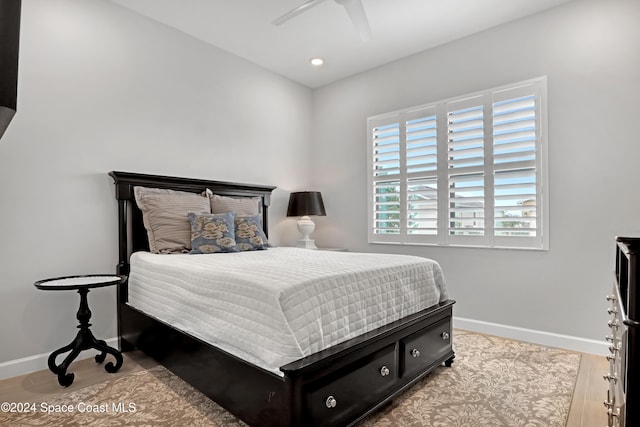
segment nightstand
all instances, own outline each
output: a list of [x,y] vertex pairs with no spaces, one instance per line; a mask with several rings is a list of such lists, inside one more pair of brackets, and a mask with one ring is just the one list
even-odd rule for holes
[[[105,365],[105,370],[110,373],[118,372],[123,363],[122,354],[118,350],[107,345],[105,341],[96,339],[89,328],[90,324],[91,312],[88,305],[87,296],[89,289],[122,284],[126,280],[125,276],[103,274],[99,275],[71,276],[48,279],[35,282],[34,286],[41,290],[77,290],[80,295],[80,305],[76,316],[79,322],[79,330],[73,342],[53,352],[48,359],[48,365],[50,370],[57,375],[59,384],[66,387],[72,384],[74,380],[74,373],[65,373],[72,361],[76,359],[80,352],[92,348],[102,352],[95,356],[95,362],[102,363],[105,359],[108,352],[116,359],[116,365],[110,362]],[[59,366],[55,362],[57,356],[65,352],[70,352]]]

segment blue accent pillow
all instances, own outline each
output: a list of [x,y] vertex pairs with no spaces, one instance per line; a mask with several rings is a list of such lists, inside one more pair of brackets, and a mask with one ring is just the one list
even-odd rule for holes
[[260,250],[266,249],[269,247],[269,243],[265,234],[262,229],[260,215],[253,216],[235,216],[235,239],[237,249],[241,251]]
[[222,214],[201,214],[189,213],[188,216],[191,226],[191,249],[190,254],[202,254],[224,252],[238,252],[234,235],[234,216],[231,212]]

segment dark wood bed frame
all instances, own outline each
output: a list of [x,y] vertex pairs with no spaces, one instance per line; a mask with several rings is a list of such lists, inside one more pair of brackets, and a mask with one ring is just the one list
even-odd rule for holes
[[[236,416],[251,426],[343,426],[355,424],[390,401],[443,363],[450,367],[454,358],[451,323],[454,300],[448,300],[340,344],[281,367],[282,377],[258,367],[141,312],[128,305],[128,285],[126,281],[118,290],[118,331],[120,348],[124,352],[137,348],[153,358]],[[117,274],[129,275],[129,256],[135,251],[148,249],[148,240],[142,221],[142,214],[135,202],[133,188],[139,186],[171,189],[198,193],[209,187],[215,194],[237,197],[261,197],[264,231],[268,231],[268,208],[273,187],[122,172],[109,172],[115,182],[119,227],[119,259]]]

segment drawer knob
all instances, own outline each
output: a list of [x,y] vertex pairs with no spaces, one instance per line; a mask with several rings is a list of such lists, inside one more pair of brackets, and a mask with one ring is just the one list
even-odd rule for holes
[[380,375],[383,377],[388,376],[390,373],[390,371],[388,367],[386,366],[382,366],[382,368],[380,370]]
[[448,340],[450,337],[449,333],[447,332],[442,332],[441,336],[443,340]]
[[613,335],[610,335],[605,337],[605,340],[612,343],[614,342],[615,338]]
[[616,356],[614,355],[607,355],[606,358],[608,361],[614,361],[616,358]]
[[620,408],[616,407],[612,408],[610,408],[607,410],[607,414],[612,417],[619,417],[620,415]]
[[618,311],[616,307],[612,307],[614,308],[608,308],[607,310],[608,314],[614,314],[618,313]]
[[613,381],[615,384],[617,381],[617,376],[616,374],[612,375],[611,374],[607,374],[603,376],[604,379],[608,381]]
[[326,402],[325,403],[327,408],[332,409],[330,408],[335,408],[337,404],[337,400],[332,396],[329,396],[326,400]]
[[412,357],[416,358],[420,356],[420,352],[419,350],[414,348],[415,349],[412,349],[410,353]]
[[618,345],[612,345],[610,346],[609,347],[609,351],[613,354],[621,349],[620,348]]
[[609,320],[607,324],[608,324],[609,327],[613,329],[617,329],[619,325],[617,319],[612,319],[614,320]]
[[614,302],[616,301],[616,299],[615,295],[611,294],[612,295],[608,295],[606,298],[607,301]]

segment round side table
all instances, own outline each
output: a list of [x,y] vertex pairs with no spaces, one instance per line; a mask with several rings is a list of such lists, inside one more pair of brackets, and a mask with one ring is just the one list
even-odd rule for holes
[[[74,374],[66,372],[70,364],[81,352],[92,348],[101,351],[95,357],[96,363],[102,363],[105,359],[108,352],[115,358],[116,364],[110,362],[105,365],[105,370],[111,374],[117,372],[123,364],[123,358],[121,352],[114,348],[107,345],[105,341],[96,339],[89,328],[91,315],[87,300],[88,289],[122,284],[125,280],[125,276],[102,274],[104,275],[93,275],[73,276],[54,278],[34,282],[35,287],[42,290],[77,290],[80,295],[80,305],[76,316],[79,322],[77,336],[71,343],[53,352],[48,359],[48,365],[50,370],[57,375],[59,384],[66,387],[72,384],[74,380]],[[57,356],[70,351],[60,365],[56,365],[55,361]]]

